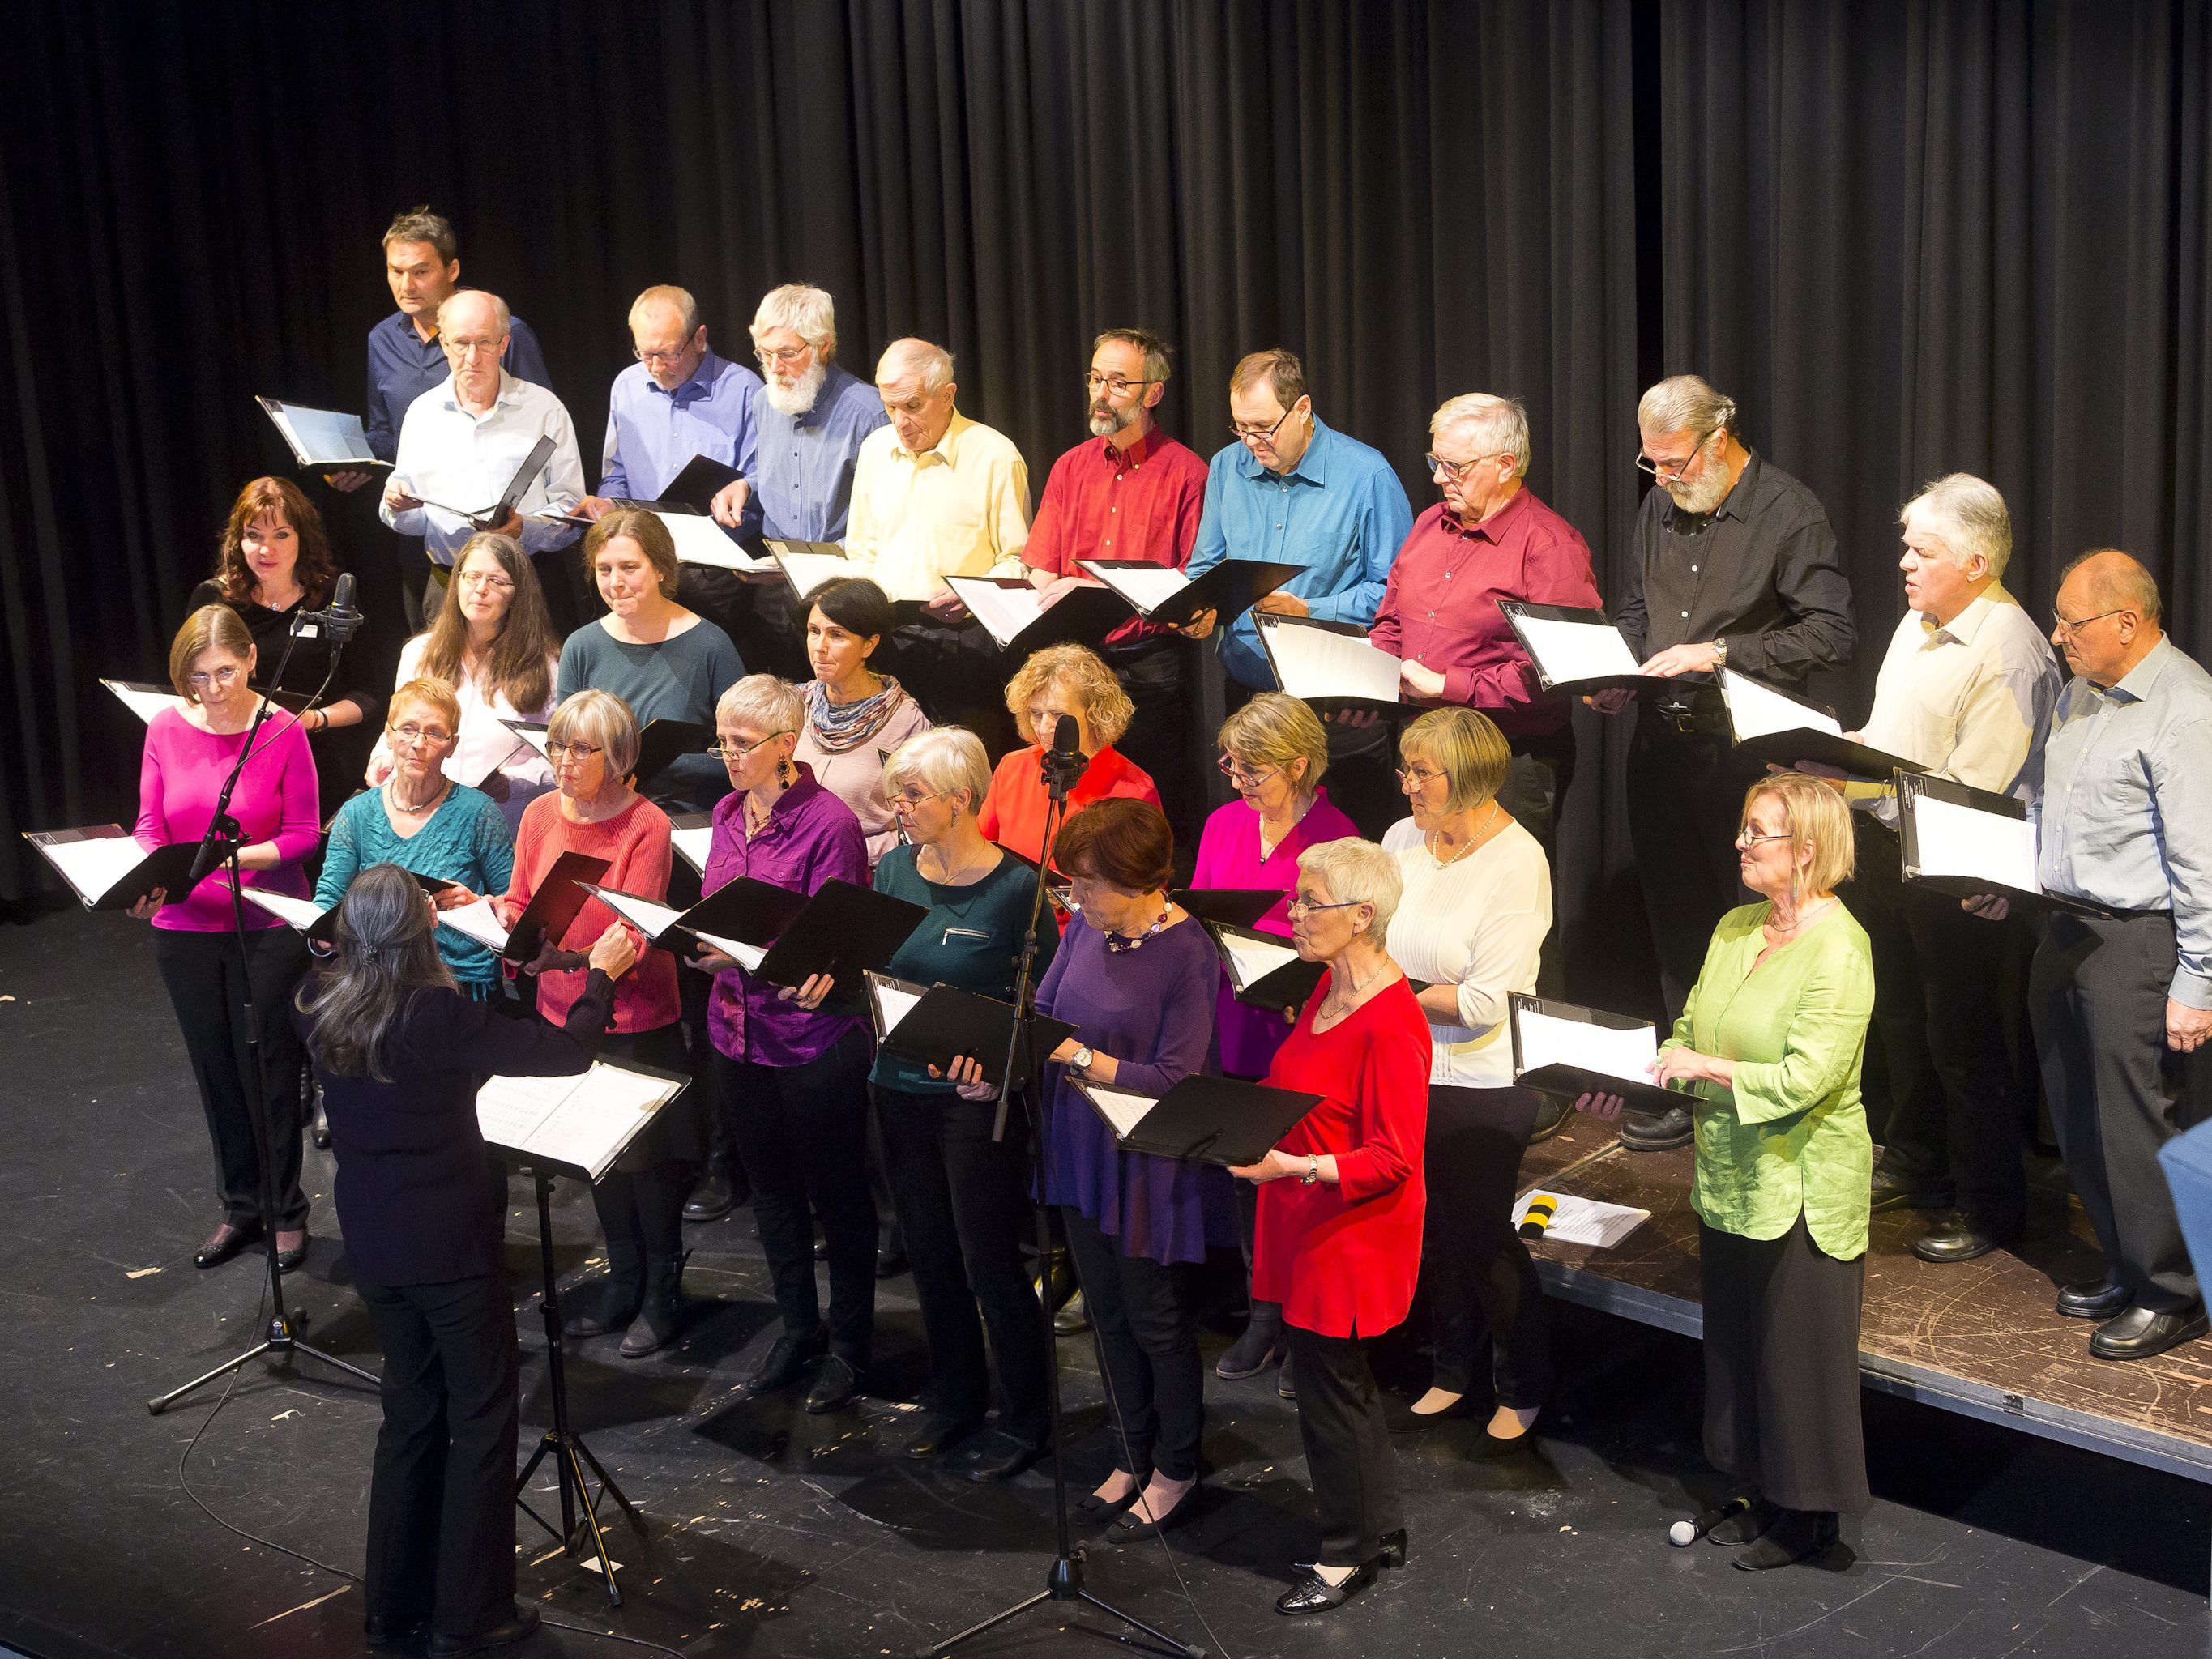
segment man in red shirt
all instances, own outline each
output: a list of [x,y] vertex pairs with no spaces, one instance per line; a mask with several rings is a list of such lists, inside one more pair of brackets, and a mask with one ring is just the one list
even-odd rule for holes
[[[1160,429],[1152,416],[1170,374],[1168,348],[1157,335],[1134,328],[1109,330],[1097,336],[1086,383],[1091,439],[1060,455],[1049,472],[1023,554],[1035,584],[1053,597],[1079,582],[1097,585],[1077,565],[1079,559],[1135,560],[1181,569],[1188,562],[1200,519],[1207,477],[1206,461]],[[1178,850],[1195,848],[1200,813],[1208,798],[1198,766],[1192,729],[1192,683],[1181,637],[1174,630],[1133,617],[1110,634],[1100,652],[1137,709],[1129,730],[1116,747],[1158,783]]]

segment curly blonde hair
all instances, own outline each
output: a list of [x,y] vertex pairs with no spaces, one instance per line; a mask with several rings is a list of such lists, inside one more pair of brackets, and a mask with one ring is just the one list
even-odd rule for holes
[[1051,690],[1067,690],[1081,708],[1096,743],[1102,747],[1113,745],[1126,732],[1134,714],[1133,705],[1109,667],[1097,653],[1079,645],[1064,644],[1042,649],[1030,656],[1006,684],[1006,702],[1024,741],[1041,744],[1049,743],[1049,734],[1040,735],[1031,728],[1028,712],[1038,696]]

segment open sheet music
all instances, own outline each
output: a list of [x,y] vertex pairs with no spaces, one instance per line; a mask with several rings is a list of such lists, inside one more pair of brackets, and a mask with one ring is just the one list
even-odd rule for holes
[[798,600],[805,601],[820,586],[840,577],[856,574],[856,570],[838,544],[776,538],[763,541],[765,550],[781,568]]
[[463,520],[480,530],[489,530],[503,520],[540,475],[556,448],[556,441],[550,435],[539,437],[512,477],[496,502],[488,507],[470,509],[416,495],[425,507],[435,508]]
[[484,1140],[494,1152],[536,1167],[554,1169],[596,1183],[657,1112],[688,1086],[684,1078],[600,1059],[581,1075],[556,1078],[493,1077],[481,1086],[477,1097],[478,1124]]
[[198,854],[198,842],[171,843],[149,852],[119,825],[112,824],[23,834],[70,887],[87,909],[128,908],[158,888],[167,890],[168,902],[180,902],[188,896],[188,879]]
[[772,561],[750,555],[712,518],[702,514],[656,507],[648,509],[671,533],[679,562],[748,573],[771,571],[776,568]]
[[1905,776],[1899,782],[1899,830],[1904,878],[1941,892],[1966,898],[1990,895],[2090,915],[2106,915],[2101,907],[2044,890],[2039,878],[2039,844],[2036,823],[2028,818],[2024,802],[1946,780],[1926,776]]
[[1898,771],[1916,772],[1924,769],[1913,762],[1845,738],[1838,720],[1825,707],[1724,666],[1717,675],[1735,745],[1750,757],[1788,767],[1807,761],[1863,778],[1887,782]]
[[[1002,1088],[1018,1014],[1012,1004],[977,993],[941,984],[927,988],[871,969],[866,973],[869,1007],[879,1048],[918,1065],[946,1068],[954,1059],[966,1055],[977,1062],[985,1081]],[[1037,1059],[1048,1055],[1076,1031],[1074,1025],[1039,1015],[1031,1033]]]
[[748,969],[757,969],[766,952],[766,949],[703,930],[691,920],[703,905],[685,913],[666,904],[586,882],[582,886],[625,921],[639,929],[653,945],[668,945],[672,938],[679,945],[684,937],[694,938],[737,961]]
[[1231,979],[1232,992],[1238,1000],[1257,1006],[1287,1008],[1302,1006],[1327,970],[1321,963],[1304,961],[1290,941],[1281,937],[1213,923],[1201,923],[1211,935]]
[[702,875],[711,848],[713,831],[712,812],[696,812],[671,816],[671,837],[673,848],[698,873]]
[[1322,1097],[1239,1079],[1208,1075],[1192,1075],[1178,1082],[1158,1099],[1112,1085],[1074,1078],[1074,1086],[1114,1132],[1117,1145],[1125,1150],[1231,1168],[1256,1164]]
[[1612,1204],[1544,1188],[1533,1188],[1516,1198],[1510,1218],[1516,1230],[1526,1218],[1531,1200],[1541,1196],[1553,1200],[1553,1214],[1542,1236],[1548,1241],[1599,1249],[1614,1248],[1650,1218],[1649,1210]]
[[301,470],[369,471],[386,468],[388,464],[376,457],[368,444],[362,418],[356,414],[313,408],[266,397],[255,398],[294,453],[297,465]]
[[1179,569],[1135,560],[1079,559],[1079,567],[1111,588],[1147,620],[1168,626],[1186,626],[1203,610],[1215,610],[1218,623],[1224,625],[1245,612],[1257,601],[1304,573],[1304,567],[1277,562],[1226,558],[1194,579]]
[[167,686],[107,678],[102,678],[100,683],[112,693],[143,721],[150,724],[156,715],[167,708],[183,708],[186,703]]
[[1059,643],[1076,642],[1095,647],[1130,616],[1129,604],[1108,588],[1073,588],[1048,606],[1042,604],[1042,592],[1019,578],[975,578],[954,575],[945,579],[950,588],[1003,649],[1026,653]]
[[1258,637],[1282,690],[1307,702],[1337,702],[1353,701],[1394,704],[1400,701],[1401,661],[1367,641],[1307,620],[1261,613],[1256,618]]
[[1521,1085],[1553,1095],[1576,1096],[1592,1092],[1620,1095],[1641,1110],[1684,1104],[1686,1097],[1656,1083],[1647,1069],[1658,1053],[1660,1036],[1653,1024],[1565,1002],[1516,993],[1510,999],[1509,1017],[1516,1080]]
[[1528,656],[1545,690],[1571,686],[1583,691],[1656,683],[1640,674],[1640,665],[1625,637],[1601,611],[1526,604],[1502,599],[1498,606]]

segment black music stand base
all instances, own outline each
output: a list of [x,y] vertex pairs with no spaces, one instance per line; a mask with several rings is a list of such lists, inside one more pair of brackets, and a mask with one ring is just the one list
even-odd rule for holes
[[168,1393],[148,1400],[149,1413],[158,1416],[185,1395],[259,1358],[270,1357],[272,1368],[289,1370],[295,1353],[308,1357],[380,1389],[380,1379],[374,1375],[299,1340],[293,1331],[293,1321],[280,1311],[271,1319],[264,1339],[258,1344]]
[[1046,1588],[1031,1597],[993,1615],[942,1642],[916,1650],[915,1659],[939,1659],[958,1646],[1036,1607],[1050,1603],[1077,1603],[1091,1607],[1109,1615],[1182,1659],[1206,1659],[1204,1649],[1186,1645],[1115,1607],[1085,1589],[1082,1581],[1082,1553],[1079,1547],[1066,1556],[1056,1558],[1048,1568]]
[[[573,1558],[583,1555],[587,1540],[612,1606],[621,1607],[623,1599],[597,1504],[611,1498],[643,1540],[645,1534],[643,1518],[568,1422],[562,1314],[558,1304],[550,1212],[551,1175],[532,1170],[539,1218],[542,1277],[541,1309],[545,1328],[553,1421],[516,1480],[516,1505],[562,1545],[564,1553]],[[557,1530],[526,1501],[530,1481],[543,1462],[550,1456],[555,1464],[562,1525]],[[595,1495],[587,1480],[586,1469],[599,1483]]]

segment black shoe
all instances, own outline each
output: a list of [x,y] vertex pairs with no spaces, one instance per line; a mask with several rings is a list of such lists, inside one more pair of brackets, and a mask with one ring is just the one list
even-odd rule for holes
[[1774,1526],[1786,1511],[1762,1497],[1753,1496],[1748,1507],[1732,1515],[1708,1530],[1707,1541],[1717,1546],[1746,1545],[1755,1541]]
[[1082,1334],[1091,1328],[1084,1297],[1079,1288],[1062,1304],[1054,1316],[1052,1325],[1056,1336],[1066,1337]]
[[1044,1273],[1031,1282],[1031,1290],[1057,1312],[1078,1290],[1078,1282],[1069,1255],[1064,1247],[1054,1246],[1050,1252]]
[[2203,1305],[2197,1304],[2179,1310],[2160,1311],[2137,1305],[2130,1307],[2100,1325],[2090,1339],[2089,1350],[2095,1358],[2118,1361],[2147,1359],[2207,1333],[2207,1319]]
[[744,1387],[748,1396],[754,1397],[781,1390],[793,1385],[810,1363],[827,1352],[827,1333],[820,1329],[803,1336],[787,1334],[779,1337]]
[[1120,1499],[1109,1501],[1098,1497],[1095,1491],[1085,1494],[1076,1502],[1075,1508],[1077,1512],[1085,1518],[1097,1522],[1104,1522],[1121,1514],[1136,1500],[1150,1480],[1149,1474],[1138,1475],[1126,1495]]
[[1286,1355],[1278,1376],[1276,1391],[1279,1398],[1294,1403],[1297,1398],[1294,1382],[1292,1363]]
[[879,1280],[892,1279],[908,1272],[910,1263],[902,1248],[879,1248],[875,1264],[875,1277]]
[[654,1353],[673,1342],[689,1310],[681,1289],[681,1276],[689,1252],[666,1259],[647,1259],[643,1298],[636,1316],[626,1331],[618,1350],[624,1358],[638,1358]]
[[1335,1608],[1375,1582],[1378,1570],[1375,1561],[1360,1565],[1341,1584],[1332,1585],[1312,1571],[1275,1601],[1275,1610],[1284,1616],[1298,1616]]
[[539,1631],[541,1621],[539,1612],[534,1606],[517,1605],[509,1619],[489,1630],[469,1635],[432,1634],[427,1651],[436,1659],[448,1659],[520,1643]]
[[1658,1114],[1624,1113],[1618,1138],[1620,1145],[1632,1151],[1653,1152],[1690,1145],[1694,1134],[1691,1115],[1686,1108],[1673,1106]]
[[2056,1311],[2064,1316],[2106,1321],[2128,1309],[2133,1296],[2125,1286],[2114,1283],[2109,1278],[2072,1284],[2063,1288],[2057,1297]]
[[736,1207],[736,1199],[732,1182],[726,1171],[710,1167],[684,1206],[683,1218],[686,1223],[708,1223],[726,1217]]
[[1528,1144],[1534,1145],[1547,1139],[1559,1132],[1565,1123],[1571,1108],[1571,1102],[1563,1096],[1545,1095],[1540,1097],[1539,1109]]
[[1537,1443],[1533,1425],[1513,1437],[1501,1437],[1492,1433],[1486,1425],[1480,1437],[1467,1455],[1470,1462],[1492,1462],[1503,1461],[1530,1450]]
[[1148,1518],[1133,1504],[1109,1529],[1109,1538],[1120,1542],[1128,1542],[1158,1530],[1164,1532],[1179,1526],[1195,1512],[1204,1483],[1194,1480],[1166,1514],[1155,1520]]
[[2017,1243],[2020,1229],[1985,1228],[1961,1212],[1954,1210],[1945,1212],[1911,1247],[1913,1254],[1921,1260],[1937,1264],[1961,1262],[1973,1260]]
[[1748,1571],[1770,1571],[1820,1553],[1836,1544],[1838,1535],[1837,1513],[1831,1511],[1809,1511],[1782,1509],[1773,1525],[1731,1559],[1734,1567]]
[[860,1371],[850,1360],[833,1353],[823,1362],[805,1400],[804,1409],[811,1415],[824,1415],[847,1408],[860,1391]]
[[261,1224],[257,1219],[242,1224],[222,1223],[199,1247],[193,1258],[196,1268],[210,1269],[229,1261],[247,1245],[258,1240],[262,1235]]
[[981,1428],[982,1415],[961,1415],[927,1407],[917,1418],[915,1427],[902,1444],[902,1455],[916,1460],[931,1460],[941,1455]]
[[274,1249],[276,1264],[280,1273],[291,1273],[301,1267],[307,1257],[309,1237],[307,1229],[302,1227],[298,1229],[279,1229],[276,1234]]
[[409,1643],[421,1637],[426,1629],[428,1620],[420,1616],[406,1620],[386,1618],[374,1613],[365,1617],[363,1626],[365,1644],[370,1649],[378,1650]]
[[1870,1212],[1880,1213],[1906,1207],[1926,1210],[1947,1210],[1954,1207],[1955,1199],[1953,1188],[1947,1184],[1917,1185],[1881,1165],[1877,1165],[1872,1175],[1870,1188]]
[[1402,1569],[1407,1559],[1408,1545],[1408,1531],[1403,1527],[1382,1535],[1378,1541],[1377,1564],[1382,1569]]
[[[1288,1357],[1279,1304],[1255,1304],[1255,1316],[1241,1335],[1223,1355],[1214,1368],[1216,1376],[1224,1380],[1237,1381],[1255,1376]],[[1258,1306],[1265,1305],[1272,1310],[1272,1316],[1259,1314]]]
[[625,1331],[639,1314],[645,1293],[646,1271],[644,1258],[633,1244],[609,1243],[607,1274],[595,1282],[588,1281],[571,1291],[568,1297],[574,1310],[563,1323],[563,1335],[575,1339],[589,1339],[617,1331]]
[[310,1137],[313,1145],[319,1149],[328,1149],[331,1145],[331,1133],[325,1110],[319,1090],[317,1090],[310,1128]]
[[968,1481],[979,1484],[1003,1481],[1013,1478],[1035,1462],[1040,1454],[1040,1447],[1001,1431],[995,1430],[961,1462],[960,1472]]

